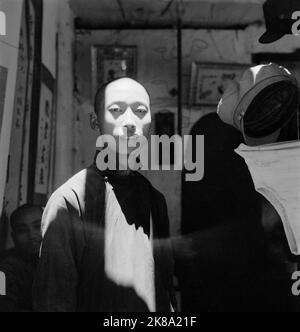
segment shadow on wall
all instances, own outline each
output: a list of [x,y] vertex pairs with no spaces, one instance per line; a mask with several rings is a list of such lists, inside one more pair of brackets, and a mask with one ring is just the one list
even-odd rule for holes
[[274,274],[267,251],[267,243],[262,223],[262,204],[261,197],[255,190],[251,176],[245,163],[234,151],[243,141],[243,137],[238,131],[222,122],[216,114],[209,114],[201,119],[192,129],[191,135],[205,135],[205,178],[199,182],[184,182],[183,187],[183,208],[182,233],[193,238],[193,248],[196,253],[195,261],[177,266],[177,273],[179,277],[182,296],[182,311],[211,311],[215,312],[242,311],[286,311],[293,310],[293,301],[290,290],[289,278],[279,266]]

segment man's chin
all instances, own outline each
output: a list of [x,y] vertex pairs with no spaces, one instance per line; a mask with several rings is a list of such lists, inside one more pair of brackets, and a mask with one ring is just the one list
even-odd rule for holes
[[129,140],[126,145],[118,145],[116,149],[116,152],[120,155],[129,157],[131,154],[139,148],[138,144],[135,144],[133,147],[131,142],[130,147],[129,145]]

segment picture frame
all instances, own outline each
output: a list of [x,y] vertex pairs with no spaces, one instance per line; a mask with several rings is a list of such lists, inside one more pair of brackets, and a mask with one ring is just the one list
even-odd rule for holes
[[199,106],[217,106],[222,96],[228,85],[232,81],[238,81],[241,77],[246,69],[251,66],[248,64],[230,64],[226,63],[222,64],[210,63],[198,63],[194,62],[192,65],[191,82],[189,104],[190,107]]
[[92,87],[93,97],[94,97],[99,87],[100,87],[106,83],[120,77],[129,77],[137,80],[137,46],[128,46],[106,45],[93,45],[91,49],[92,77]]

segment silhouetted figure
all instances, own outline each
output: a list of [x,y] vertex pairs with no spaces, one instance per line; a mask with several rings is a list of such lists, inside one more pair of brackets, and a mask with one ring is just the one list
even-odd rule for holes
[[262,198],[255,190],[251,176],[244,161],[234,151],[243,141],[242,135],[238,131],[222,122],[216,114],[209,114],[199,121],[192,130],[191,135],[205,135],[205,175],[203,180],[199,182],[185,182],[183,188],[183,211],[182,230],[183,234],[193,239],[193,248],[197,253],[197,258],[193,261],[177,267],[182,294],[182,303],[183,311],[208,311],[217,312],[240,311],[288,311],[294,309],[291,295],[289,277],[280,266],[274,267],[274,263],[270,258],[265,234],[262,224]]

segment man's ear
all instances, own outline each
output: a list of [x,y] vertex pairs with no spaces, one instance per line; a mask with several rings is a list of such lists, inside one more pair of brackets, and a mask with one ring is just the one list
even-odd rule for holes
[[93,130],[100,130],[98,119],[96,114],[95,113],[91,113],[90,116],[90,125]]

